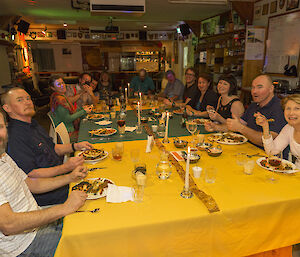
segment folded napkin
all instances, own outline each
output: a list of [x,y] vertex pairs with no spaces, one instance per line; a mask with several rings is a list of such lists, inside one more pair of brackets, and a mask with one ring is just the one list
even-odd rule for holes
[[125,129],[125,131],[132,132],[137,129],[135,128],[137,127],[132,127],[126,126]]
[[112,123],[112,121],[103,120],[101,121],[95,122],[96,124],[101,125],[108,125]]
[[130,187],[121,186],[117,186],[112,184],[108,184],[106,200],[106,202],[117,203],[125,202],[130,201],[134,201],[134,190]]
[[147,140],[146,153],[150,153],[152,150],[152,149],[154,142],[154,137],[152,136],[148,136]]

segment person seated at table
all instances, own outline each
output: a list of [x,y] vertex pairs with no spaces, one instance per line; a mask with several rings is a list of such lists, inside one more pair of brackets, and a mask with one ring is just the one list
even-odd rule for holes
[[104,98],[110,94],[113,90],[113,85],[110,78],[109,73],[106,71],[102,71],[100,77],[100,79],[97,86],[96,90],[99,92],[100,98]]
[[[83,156],[71,157],[67,162],[63,163],[63,156],[78,150],[93,148],[91,144],[87,142],[83,142],[70,144],[54,144],[53,140],[37,122],[32,118],[35,114],[34,105],[29,95],[24,89],[18,88],[13,88],[1,96],[2,107],[9,116],[8,131],[9,138],[8,141],[8,154],[27,175],[32,178],[45,177],[55,177],[69,172],[85,162]],[[50,205],[63,203],[67,199],[68,191],[68,184],[61,187],[50,192],[34,195],[37,202],[40,206]]]
[[138,76],[133,77],[130,83],[130,88],[133,92],[135,94],[140,92],[143,94],[151,94],[154,92],[155,88],[153,81],[147,74],[146,70],[144,69],[140,69],[138,75]]
[[259,75],[253,80],[251,90],[252,97],[254,102],[249,105],[249,106],[241,118],[236,117],[233,113],[232,118],[227,119],[226,125],[228,130],[238,132],[244,135],[251,142],[256,145],[261,147],[263,146],[262,137],[262,127],[256,124],[256,120],[255,113],[260,113],[269,119],[273,119],[275,121],[270,123],[270,132],[273,138],[277,138],[278,134],[286,124],[283,111],[278,97],[274,95],[274,88],[271,77],[267,75]]
[[75,108],[81,108],[85,105],[89,105],[93,104],[96,105],[99,101],[99,97],[96,96],[93,91],[93,87],[90,84],[92,80],[92,76],[88,73],[82,73],[79,78],[79,84],[75,85],[76,86],[70,85],[68,85],[67,88],[66,95],[71,103],[74,104]]
[[286,97],[282,100],[282,104],[284,109],[284,116],[287,123],[280,132],[278,136],[274,140],[270,130],[270,124],[276,122],[276,120],[269,120],[259,112],[253,115],[256,117],[256,124],[263,128],[262,140],[265,151],[268,154],[277,154],[284,150],[289,145],[292,155],[296,157],[296,165],[299,170],[300,168],[300,163],[299,159],[300,155],[300,94],[294,94]]
[[208,117],[208,114],[206,109],[208,105],[213,107],[216,108],[218,101],[218,96],[217,94],[213,89],[212,75],[204,73],[200,75],[199,74],[198,83],[198,90],[199,88],[198,94],[194,95],[193,97],[186,106],[186,110],[188,115],[193,116]]
[[71,142],[75,142],[77,141],[80,119],[80,118],[85,116],[86,114],[91,112],[92,106],[87,105],[82,107],[82,109],[76,110],[74,106],[68,99],[65,95],[66,91],[66,86],[62,78],[58,76],[52,76],[49,80],[49,84],[50,88],[54,91],[50,98],[50,105],[51,115],[54,122],[55,126],[59,125],[62,121],[64,123],[70,136]]
[[78,181],[86,177],[87,173],[86,168],[79,166],[72,171],[71,173],[51,178],[32,178],[27,176],[17,165],[5,151],[8,139],[6,125],[3,113],[1,109],[0,114],[0,182],[1,180],[0,193],[0,256],[54,256],[55,250],[61,237],[62,229],[62,217],[73,213],[80,208],[84,204],[87,197],[87,193],[80,191],[73,191],[64,203],[48,208],[40,209],[31,192],[38,194],[42,194],[73,182]]
[[232,114],[239,118],[243,115],[244,111],[244,107],[237,95],[237,83],[236,79],[233,75],[227,74],[229,75],[224,75],[220,76],[217,86],[217,90],[220,96],[218,102],[216,112],[212,106],[207,106],[209,118],[213,121],[215,121],[218,123],[212,122],[205,122],[205,128],[209,131],[216,131],[214,130],[222,131],[225,126],[220,126],[219,124],[226,125],[226,119],[232,118]]
[[184,86],[182,82],[178,79],[176,78],[175,74],[172,70],[168,70],[166,73],[166,77],[168,81],[168,82],[163,92],[163,93],[160,94],[160,97],[164,98],[170,101],[182,100],[184,90]]
[[199,92],[199,90],[197,86],[197,73],[195,69],[191,67],[189,68],[187,68],[185,72],[185,76],[186,84],[184,88],[183,97],[182,101],[171,101],[167,99],[166,98],[165,104],[169,106],[175,107],[183,107],[187,105],[189,101],[193,98],[193,96],[198,94]]

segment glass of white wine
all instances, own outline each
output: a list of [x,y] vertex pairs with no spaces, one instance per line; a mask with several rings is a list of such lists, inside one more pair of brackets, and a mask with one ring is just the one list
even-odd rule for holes
[[195,121],[191,120],[186,122],[186,126],[187,130],[191,133],[193,140],[192,138],[192,142],[193,148],[195,144],[194,135],[197,130],[197,123]]

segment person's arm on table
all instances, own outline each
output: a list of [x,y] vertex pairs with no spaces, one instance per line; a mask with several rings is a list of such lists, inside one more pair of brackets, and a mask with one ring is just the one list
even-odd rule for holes
[[0,230],[3,234],[7,236],[21,233],[25,231],[39,227],[45,225],[65,216],[74,212],[80,208],[84,204],[87,197],[87,193],[80,191],[72,191],[70,195],[64,204],[57,205],[46,209],[39,210],[27,212],[14,212],[8,202],[0,205]]
[[193,109],[190,105],[186,105],[186,110],[188,115],[191,116],[206,117],[208,117],[208,115],[207,111],[200,111]]
[[64,122],[69,123],[70,123],[79,118],[91,112],[92,108],[91,106],[82,106],[84,107],[80,110],[72,114],[70,114],[69,110],[60,105],[59,105],[56,110],[56,115],[61,118]]
[[87,141],[82,141],[84,142],[80,142],[71,144],[56,144],[55,147],[55,151],[57,155],[62,156],[66,154],[68,154],[77,151],[85,150],[89,150],[93,148],[93,145]]
[[[250,128],[246,125],[244,121],[238,118],[233,115],[233,118],[231,119],[227,119],[226,123],[227,125],[228,130],[229,130],[241,133],[253,143],[260,146],[263,146],[262,137],[262,132],[254,130],[255,129]],[[278,133],[272,131],[270,132],[272,135],[274,139],[278,134]]]

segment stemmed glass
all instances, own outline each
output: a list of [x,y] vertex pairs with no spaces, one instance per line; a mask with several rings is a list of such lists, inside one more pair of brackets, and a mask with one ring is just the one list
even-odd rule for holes
[[194,144],[194,134],[197,130],[197,123],[195,121],[191,120],[186,122],[186,126],[187,130],[191,133],[193,139],[192,141],[193,146]]
[[273,168],[273,171],[271,171],[271,174],[269,178],[270,182],[275,182],[278,180],[275,177],[275,172],[276,172],[275,168],[278,168],[282,163],[282,151],[278,152],[280,153],[275,154],[269,153],[268,156],[268,163],[271,168]]
[[118,128],[120,136],[121,137],[123,137],[125,133],[125,116],[120,114],[118,117],[117,124],[118,124]]

